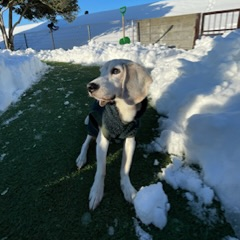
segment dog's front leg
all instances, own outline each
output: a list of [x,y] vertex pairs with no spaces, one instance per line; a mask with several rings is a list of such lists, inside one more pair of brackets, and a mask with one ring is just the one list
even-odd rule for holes
[[134,137],[130,138],[126,138],[125,142],[124,143],[123,152],[121,169],[120,173],[121,177],[121,187],[125,198],[128,202],[132,203],[137,191],[135,189],[132,185],[129,177],[130,167],[131,169],[132,160],[135,148],[136,142]]
[[76,160],[76,164],[79,170],[86,162],[87,160],[87,154],[89,146],[90,143],[93,137],[89,135],[87,135],[86,139],[82,146],[81,151],[77,159]]
[[94,182],[90,192],[89,199],[89,208],[93,210],[95,209],[102,199],[104,191],[104,180],[106,172],[106,159],[109,143],[109,142],[104,136],[100,130],[99,133],[97,137],[96,156],[97,160],[97,170],[95,176]]

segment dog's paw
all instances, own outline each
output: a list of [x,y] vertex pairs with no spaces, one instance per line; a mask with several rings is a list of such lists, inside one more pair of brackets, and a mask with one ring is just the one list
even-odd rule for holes
[[85,153],[81,152],[77,159],[76,160],[76,164],[78,169],[80,169],[84,166],[87,161],[87,157]]
[[104,191],[104,183],[100,181],[98,182],[95,181],[91,189],[89,197],[89,208],[90,210],[94,210],[98,205],[101,201],[103,197]]
[[124,195],[124,197],[128,202],[133,203],[133,201],[137,193],[136,189],[133,187],[129,179],[127,178],[125,178],[121,180],[121,188]]

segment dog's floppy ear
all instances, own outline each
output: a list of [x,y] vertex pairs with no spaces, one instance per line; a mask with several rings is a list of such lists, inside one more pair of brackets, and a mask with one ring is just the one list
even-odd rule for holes
[[127,102],[127,104],[131,105],[139,103],[144,99],[147,97],[149,89],[150,84],[152,83],[152,79],[150,75],[146,70],[146,69],[141,66],[138,64],[131,62],[132,63],[124,64],[125,75],[125,79],[123,81],[123,88],[122,95],[123,99]]

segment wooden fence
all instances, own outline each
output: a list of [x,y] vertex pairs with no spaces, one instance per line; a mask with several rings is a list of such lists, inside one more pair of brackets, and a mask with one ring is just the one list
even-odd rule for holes
[[163,17],[151,19],[138,20],[138,41],[144,44],[151,44],[158,43],[173,47],[182,48],[187,50],[193,48],[195,44],[195,41],[203,36],[214,36],[222,34],[228,31],[234,30],[240,28],[240,9],[232,9],[228,10],[209,12],[200,14],[193,14],[170,17]]
[[186,49],[192,49],[194,45],[195,41],[198,36],[199,28],[198,28],[200,20],[200,14],[190,14],[186,15],[177,16],[169,17],[163,17],[150,19],[146,19],[138,21],[138,41],[144,44],[155,43],[165,44],[169,46],[174,47]]

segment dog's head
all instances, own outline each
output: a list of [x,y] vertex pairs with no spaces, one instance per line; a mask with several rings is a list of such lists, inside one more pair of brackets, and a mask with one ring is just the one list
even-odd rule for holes
[[136,104],[142,101],[148,94],[149,87],[152,82],[152,79],[146,69],[140,65],[129,60],[121,59],[117,59],[106,62],[101,69],[101,73],[99,77],[88,83],[87,88],[90,96],[100,101],[99,102],[100,106],[104,106],[108,102],[114,101],[114,99],[119,98],[123,99],[127,104],[131,105]]

